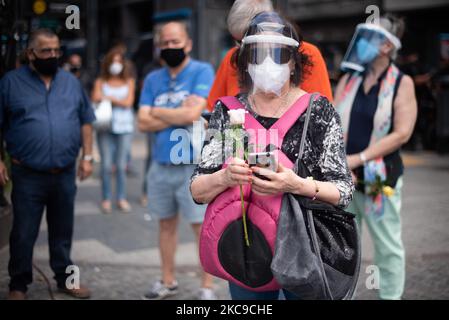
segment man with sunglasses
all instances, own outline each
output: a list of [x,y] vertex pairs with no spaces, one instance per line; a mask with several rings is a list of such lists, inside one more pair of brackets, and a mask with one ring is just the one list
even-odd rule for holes
[[[58,68],[58,60],[61,55],[59,39],[51,30],[39,29],[30,35],[27,53],[29,64],[7,74],[0,80],[0,124],[12,162],[12,181],[13,225],[10,237],[10,259],[8,268],[10,276],[9,293],[8,299],[21,300],[25,299],[28,285],[32,282],[32,264],[33,248],[37,238],[44,208],[46,212],[50,258],[50,265],[55,274],[55,278],[59,290],[77,298],[88,298],[90,294],[88,288],[70,286],[68,267],[73,265],[70,256],[74,219],[74,205],[76,190],[76,164],[81,144],[83,155],[78,167],[78,176],[82,181],[92,174],[92,123],[95,117],[89,101],[79,81],[71,74]],[[0,184],[4,185],[9,179],[5,166],[0,160]]]

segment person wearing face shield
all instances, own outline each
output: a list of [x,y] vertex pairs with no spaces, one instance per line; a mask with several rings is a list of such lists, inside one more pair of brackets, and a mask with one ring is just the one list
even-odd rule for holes
[[349,210],[358,216],[359,225],[364,220],[367,224],[375,246],[375,263],[380,269],[380,283],[379,298],[384,299],[400,299],[403,293],[405,280],[405,254],[401,236],[401,197],[404,169],[399,150],[410,138],[417,118],[417,105],[413,80],[398,69],[394,62],[397,52],[401,47],[400,39],[404,31],[404,22],[391,14],[381,17],[379,24],[361,24],[357,26],[356,31],[342,63],[342,69],[347,72],[341,79],[336,90],[336,107],[341,117],[346,145],[347,159],[357,190]]
[[[256,197],[268,207],[273,196],[285,193],[291,193],[320,200],[344,208],[351,202],[354,185],[347,165],[339,117],[327,98],[321,95],[311,102],[311,116],[305,143],[303,162],[310,172],[314,172],[319,179],[315,180],[301,178],[291,168],[299,156],[300,141],[305,124],[306,113],[304,111],[311,100],[312,95],[300,88],[304,73],[304,67],[308,65],[308,57],[298,51],[301,44],[301,39],[291,24],[274,12],[262,12],[255,17],[242,40],[242,45],[234,55],[241,91],[234,97],[222,97],[216,102],[207,133],[208,138],[203,148],[201,160],[192,177],[191,188],[192,197],[198,202],[211,204],[229,190],[239,185],[250,187],[251,197]],[[272,170],[249,165],[244,159],[228,157],[226,144],[221,141],[232,124],[228,111],[230,98],[237,105],[247,111],[253,120],[247,124],[245,119],[245,129],[251,122],[275,135],[285,131],[285,135],[280,146],[273,148],[271,143],[263,145],[253,144],[256,152],[276,152],[283,161],[275,161],[278,169]],[[229,286],[232,299],[278,299],[280,290],[256,292],[230,281]],[[288,300],[301,298],[284,289],[284,295]],[[232,256],[234,252],[222,252],[222,256]],[[256,282],[262,281],[262,271]],[[229,199],[222,199],[227,203]]]
[[126,170],[128,159],[128,155],[131,149],[134,126],[134,117],[133,110],[135,87],[135,81],[132,76],[123,54],[120,50],[112,49],[106,55],[102,63],[100,76],[95,82],[92,94],[92,101],[98,103],[105,100],[110,101],[113,107],[111,125],[109,129],[105,130],[97,131],[97,137],[101,160],[102,199],[101,208],[104,214],[112,213],[112,201],[111,186],[112,166],[114,165],[116,169],[117,189],[117,207],[121,212],[126,213],[131,212],[131,206],[127,200],[126,175]]
[[[307,92],[318,92],[325,96],[332,102],[333,97],[327,67],[319,49],[310,43],[303,41],[297,49],[307,55],[312,63],[305,68],[301,88]],[[273,12],[272,0],[236,0],[231,8],[227,19],[228,29],[235,41],[239,44],[244,36],[251,20],[258,14],[265,12]],[[232,62],[232,57],[238,49],[238,45],[229,50],[218,68],[215,80],[208,98],[208,110],[212,111],[217,99],[223,96],[234,96],[240,92],[238,74],[235,66]]]

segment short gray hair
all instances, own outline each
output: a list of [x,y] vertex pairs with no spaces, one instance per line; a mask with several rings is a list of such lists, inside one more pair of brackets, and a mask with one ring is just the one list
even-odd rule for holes
[[237,40],[241,40],[249,26],[252,19],[258,14],[262,12],[270,12],[274,10],[271,0],[236,0],[231,8],[227,19],[228,29],[232,36]]
[[[388,13],[387,13],[380,18],[379,24],[385,29],[389,32],[394,35],[399,39],[403,37],[405,30],[405,23],[403,18],[398,17],[395,15]],[[398,51],[397,47],[391,53],[391,58],[396,59]]]
[[403,19],[392,14],[387,13],[381,17],[379,22],[381,26],[394,35],[400,39],[402,38],[405,31],[405,23]]
[[37,29],[30,34],[28,41],[28,48],[33,48],[35,47],[37,43],[37,39],[42,36],[44,37],[51,38],[58,37],[55,32],[50,29],[46,28],[39,28],[41,29]]

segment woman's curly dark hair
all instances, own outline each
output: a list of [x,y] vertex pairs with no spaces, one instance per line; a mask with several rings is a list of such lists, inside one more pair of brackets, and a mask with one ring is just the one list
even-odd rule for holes
[[[295,66],[292,74],[290,80],[293,85],[296,86],[300,85],[304,79],[304,75],[310,73],[310,69],[313,65],[309,56],[303,52],[302,45],[303,38],[299,33],[299,28],[295,28],[293,24],[284,19],[285,21],[285,27],[283,33],[285,35],[292,38],[300,43],[299,49],[291,48],[292,56],[292,60]],[[240,46],[238,50],[235,51],[231,59],[231,62],[233,66],[237,71],[239,81],[239,85],[242,90],[247,92],[251,90],[253,83],[248,71],[250,46],[246,45],[247,46]],[[251,27],[247,30],[249,35]]]

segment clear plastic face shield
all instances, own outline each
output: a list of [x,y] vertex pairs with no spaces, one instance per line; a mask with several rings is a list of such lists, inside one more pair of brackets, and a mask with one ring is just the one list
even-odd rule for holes
[[377,57],[379,56],[381,47],[387,41],[391,42],[398,51],[401,47],[401,40],[381,26],[376,24],[359,24],[351,41],[342,63],[341,66],[342,71],[347,72],[351,71],[364,72]]
[[245,54],[248,61],[248,71],[253,83],[252,93],[260,91],[267,93],[273,93],[280,96],[283,87],[290,78],[292,65],[291,62],[294,51],[298,50],[299,42],[294,39],[290,29],[281,24],[274,22],[262,22],[258,24],[251,26],[248,32],[242,40],[242,45],[240,51],[240,57]]

